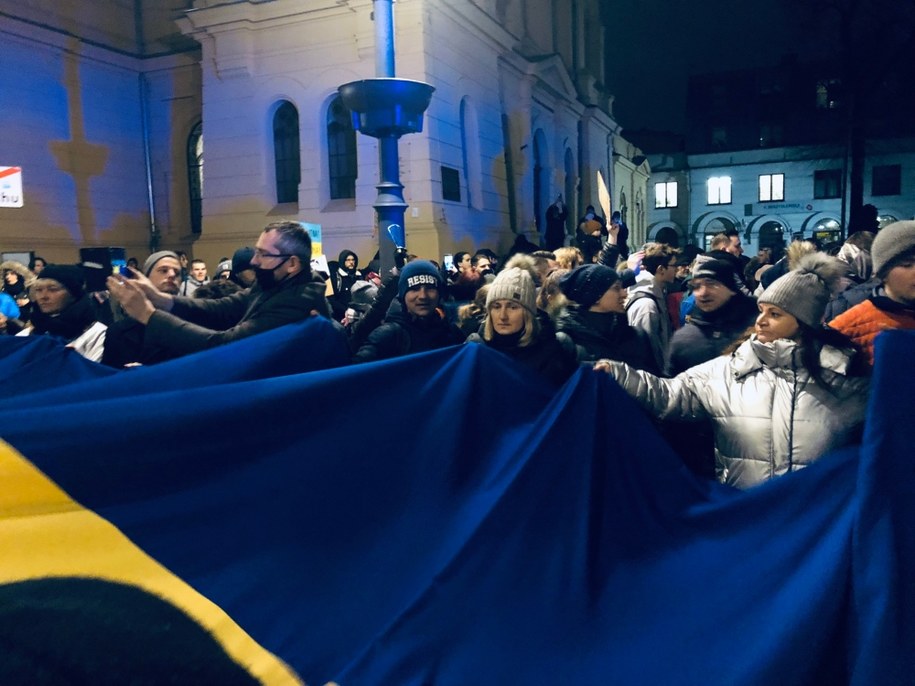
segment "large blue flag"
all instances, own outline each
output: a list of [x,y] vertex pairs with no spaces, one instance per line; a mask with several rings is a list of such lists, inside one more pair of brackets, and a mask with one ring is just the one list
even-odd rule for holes
[[[60,618],[34,599],[60,590],[20,585],[66,582],[70,598],[115,598],[129,588],[170,608],[202,629],[200,663],[239,666],[265,683],[416,684],[516,683],[623,684],[792,684],[909,682],[915,672],[915,520],[912,515],[915,475],[903,431],[915,418],[909,390],[915,377],[912,334],[891,332],[879,338],[877,374],[864,445],[825,457],[813,466],[743,493],[698,479],[683,466],[631,400],[606,376],[582,368],[558,393],[492,349],[471,345],[355,367],[295,372],[283,354],[246,375],[223,377],[241,344],[267,339],[268,334],[162,365],[23,396],[0,414],[0,433],[11,447],[0,458],[6,494],[0,496],[0,579],[10,591],[0,594],[0,633],[6,598],[24,598],[27,611],[39,604],[60,645]],[[285,326],[262,351],[314,346],[334,333]],[[53,658],[73,671],[99,664],[97,655],[60,649]],[[103,633],[90,653],[121,654],[127,649]],[[84,585],[90,581],[108,584],[103,594]],[[137,622],[112,612],[135,632]]]

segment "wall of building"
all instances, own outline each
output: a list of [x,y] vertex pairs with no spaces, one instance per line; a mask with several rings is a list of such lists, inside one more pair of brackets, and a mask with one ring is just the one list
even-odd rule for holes
[[[188,204],[171,195],[171,182],[160,171],[173,168],[173,127],[182,112],[199,110],[199,80],[195,80],[195,61],[182,54],[150,61],[78,39],[54,27],[6,17],[0,30],[0,62],[4,63],[5,80],[0,95],[0,120],[3,126],[0,165],[23,168],[23,208],[0,208],[0,245],[4,252],[33,251],[53,261],[76,262],[79,248],[91,246],[124,246],[130,254],[145,254],[149,247],[151,229],[144,140],[144,105],[141,93],[149,94],[145,106],[151,125],[151,148],[161,167],[153,180],[161,199],[157,220],[163,241],[179,244],[187,237],[177,216]],[[104,21],[89,34],[99,39],[109,23]],[[114,17],[124,21],[128,18],[113,10]]]
[[[674,228],[683,242],[695,243],[703,248],[707,236],[714,234],[724,225],[733,225],[741,232],[746,253],[755,254],[760,244],[760,230],[767,225],[781,225],[786,243],[794,236],[811,237],[820,222],[834,222],[838,226],[842,217],[841,198],[814,198],[814,176],[816,171],[842,169],[842,156],[836,148],[824,146],[806,146],[675,157],[651,156],[653,172],[650,181],[649,237],[654,238],[663,228]],[[865,172],[865,203],[874,204],[883,220],[915,218],[915,138],[870,141]],[[882,165],[901,165],[901,192],[897,195],[873,195],[872,190],[873,167]],[[758,182],[760,174],[784,174],[785,184],[784,201],[759,202]],[[708,205],[707,180],[715,176],[729,176],[732,180],[732,202],[725,205]],[[659,209],[654,207],[654,184],[670,180],[677,180],[679,201],[677,208]]]
[[[152,0],[108,3],[105,13],[78,3],[36,0],[21,7],[22,20],[5,16],[0,56],[11,69],[0,98],[4,127],[1,165],[24,167],[26,207],[0,209],[0,241],[5,251],[34,250],[54,260],[75,261],[79,246],[120,245],[141,256],[153,247],[182,249],[211,263],[255,239],[265,223],[285,218],[321,224],[325,254],[333,258],[343,248],[355,249],[366,263],[377,247],[373,204],[377,195],[378,147],[376,140],[357,135],[358,175],[354,200],[329,200],[326,110],[341,84],[375,75],[375,37],[371,0],[312,0],[306,6],[291,2],[221,3],[198,0],[167,7]],[[519,232],[538,241],[547,207],[561,192],[570,208],[569,233],[586,204],[598,204],[597,171],[617,194],[611,152],[619,128],[610,115],[610,96],[601,90],[603,61],[595,59],[603,36],[597,0],[575,0],[570,7],[556,0],[401,0],[394,5],[398,76],[430,82],[436,88],[422,132],[400,139],[401,178],[408,207],[406,225],[410,250],[430,257],[483,246],[505,251]],[[297,107],[300,127],[301,179],[297,204],[276,202],[272,117],[283,100]],[[190,132],[202,121],[204,168],[201,234],[191,232],[187,148]],[[460,171],[461,200],[445,201],[442,197],[441,166]]]

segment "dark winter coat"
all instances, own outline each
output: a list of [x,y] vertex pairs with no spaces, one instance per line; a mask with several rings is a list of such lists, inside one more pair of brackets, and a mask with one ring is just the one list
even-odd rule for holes
[[873,278],[861,284],[854,286],[843,291],[836,295],[827,305],[824,317],[824,321],[829,322],[853,307],[865,301],[870,297],[878,295],[882,286],[882,282],[876,277]]
[[517,345],[522,333],[505,336],[494,333],[492,340],[487,341],[479,334],[473,334],[467,339],[468,343],[481,343],[514,359],[539,373],[555,386],[562,385],[574,372],[578,367],[574,345],[565,334],[553,332],[552,328],[540,327],[538,336],[527,346]]
[[164,348],[177,355],[189,354],[238,340],[308,318],[313,310],[324,316],[330,316],[330,308],[324,296],[325,285],[320,277],[313,279],[309,274],[299,273],[266,290],[257,285],[226,297],[213,300],[203,300],[177,296],[170,312],[157,310],[146,325],[145,344]]
[[67,306],[59,315],[52,316],[45,314],[36,306],[32,315],[33,335],[49,335],[67,343],[78,337],[97,321],[99,321],[100,309],[90,296],[84,295]]
[[737,293],[724,305],[717,310],[707,313],[695,308],[690,312],[685,325],[674,333],[671,341],[667,366],[667,376],[675,376],[689,368],[718,356],[752,326],[758,313],[755,299]]
[[365,362],[392,358],[408,354],[423,352],[460,344],[464,342],[464,334],[455,326],[446,320],[436,311],[430,316],[417,318],[404,311],[391,311],[383,324],[369,334],[368,338],[364,344],[360,346],[353,357],[353,362]]
[[575,304],[569,304],[557,317],[556,326],[557,330],[569,336],[576,347],[577,358],[579,362],[594,362],[600,359],[610,359],[622,361],[638,369],[657,372],[648,342],[643,339],[642,335],[630,326],[624,314],[592,312]]
[[129,364],[138,363],[145,365],[149,365],[177,358],[181,354],[166,347],[146,344],[146,326],[130,318],[126,318],[118,321],[109,326],[107,330],[101,363],[116,368],[122,368]]
[[362,272],[356,268],[349,270],[344,267],[345,261],[349,256],[354,257],[358,265],[358,256],[352,250],[344,250],[340,253],[338,262],[331,276],[331,282],[333,295],[330,299],[335,319],[341,319],[350,301],[351,288],[356,282],[364,278]]

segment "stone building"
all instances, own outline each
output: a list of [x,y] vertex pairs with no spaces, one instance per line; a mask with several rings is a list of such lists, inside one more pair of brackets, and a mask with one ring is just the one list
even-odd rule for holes
[[[78,247],[115,244],[141,256],[153,246],[181,249],[212,262],[255,239],[261,227],[272,220],[293,219],[321,225],[323,251],[332,259],[342,248],[354,249],[365,263],[377,249],[373,206],[378,178],[378,141],[356,133],[336,90],[341,84],[375,76],[375,35],[371,0],[221,0],[163,3],[159,0],[112,0],[93,4],[44,0],[15,4],[2,1],[0,54],[7,76],[0,100],[3,125],[0,166],[21,168],[23,207],[0,207],[0,245],[3,251],[34,251],[53,260],[75,261]],[[401,182],[405,185],[407,241],[411,252],[438,260],[443,253],[482,247],[505,250],[520,232],[538,242],[547,206],[562,192],[570,206],[569,234],[586,204],[598,205],[598,174],[607,181],[615,210],[626,206],[631,231],[645,231],[644,200],[649,169],[622,136],[605,85],[604,17],[599,0],[400,0],[394,4],[397,76],[428,82],[436,88],[421,131],[400,140]]]
[[[687,108],[688,131],[684,145],[642,140],[651,163],[651,196],[648,238],[706,247],[716,232],[738,229],[746,251],[753,255],[761,246],[779,250],[793,239],[815,237],[823,243],[841,241],[850,227],[850,153],[847,123],[848,95],[836,73],[836,62],[802,61],[791,58],[770,67],[695,75],[690,81]],[[910,115],[915,99],[910,84],[915,71],[910,60],[901,66],[909,78],[886,79],[874,93],[863,146],[862,203],[875,207],[879,224],[915,217],[915,120]]]

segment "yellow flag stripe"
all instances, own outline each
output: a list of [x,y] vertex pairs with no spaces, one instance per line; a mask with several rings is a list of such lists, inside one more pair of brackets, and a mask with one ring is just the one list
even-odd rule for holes
[[266,685],[286,686],[303,683],[288,665],[258,644],[219,607],[145,553],[108,521],[78,504],[28,460],[5,442],[0,441],[0,534],[0,584],[44,577],[91,577],[134,585],[171,603],[182,610],[212,634],[230,657],[246,668]]

